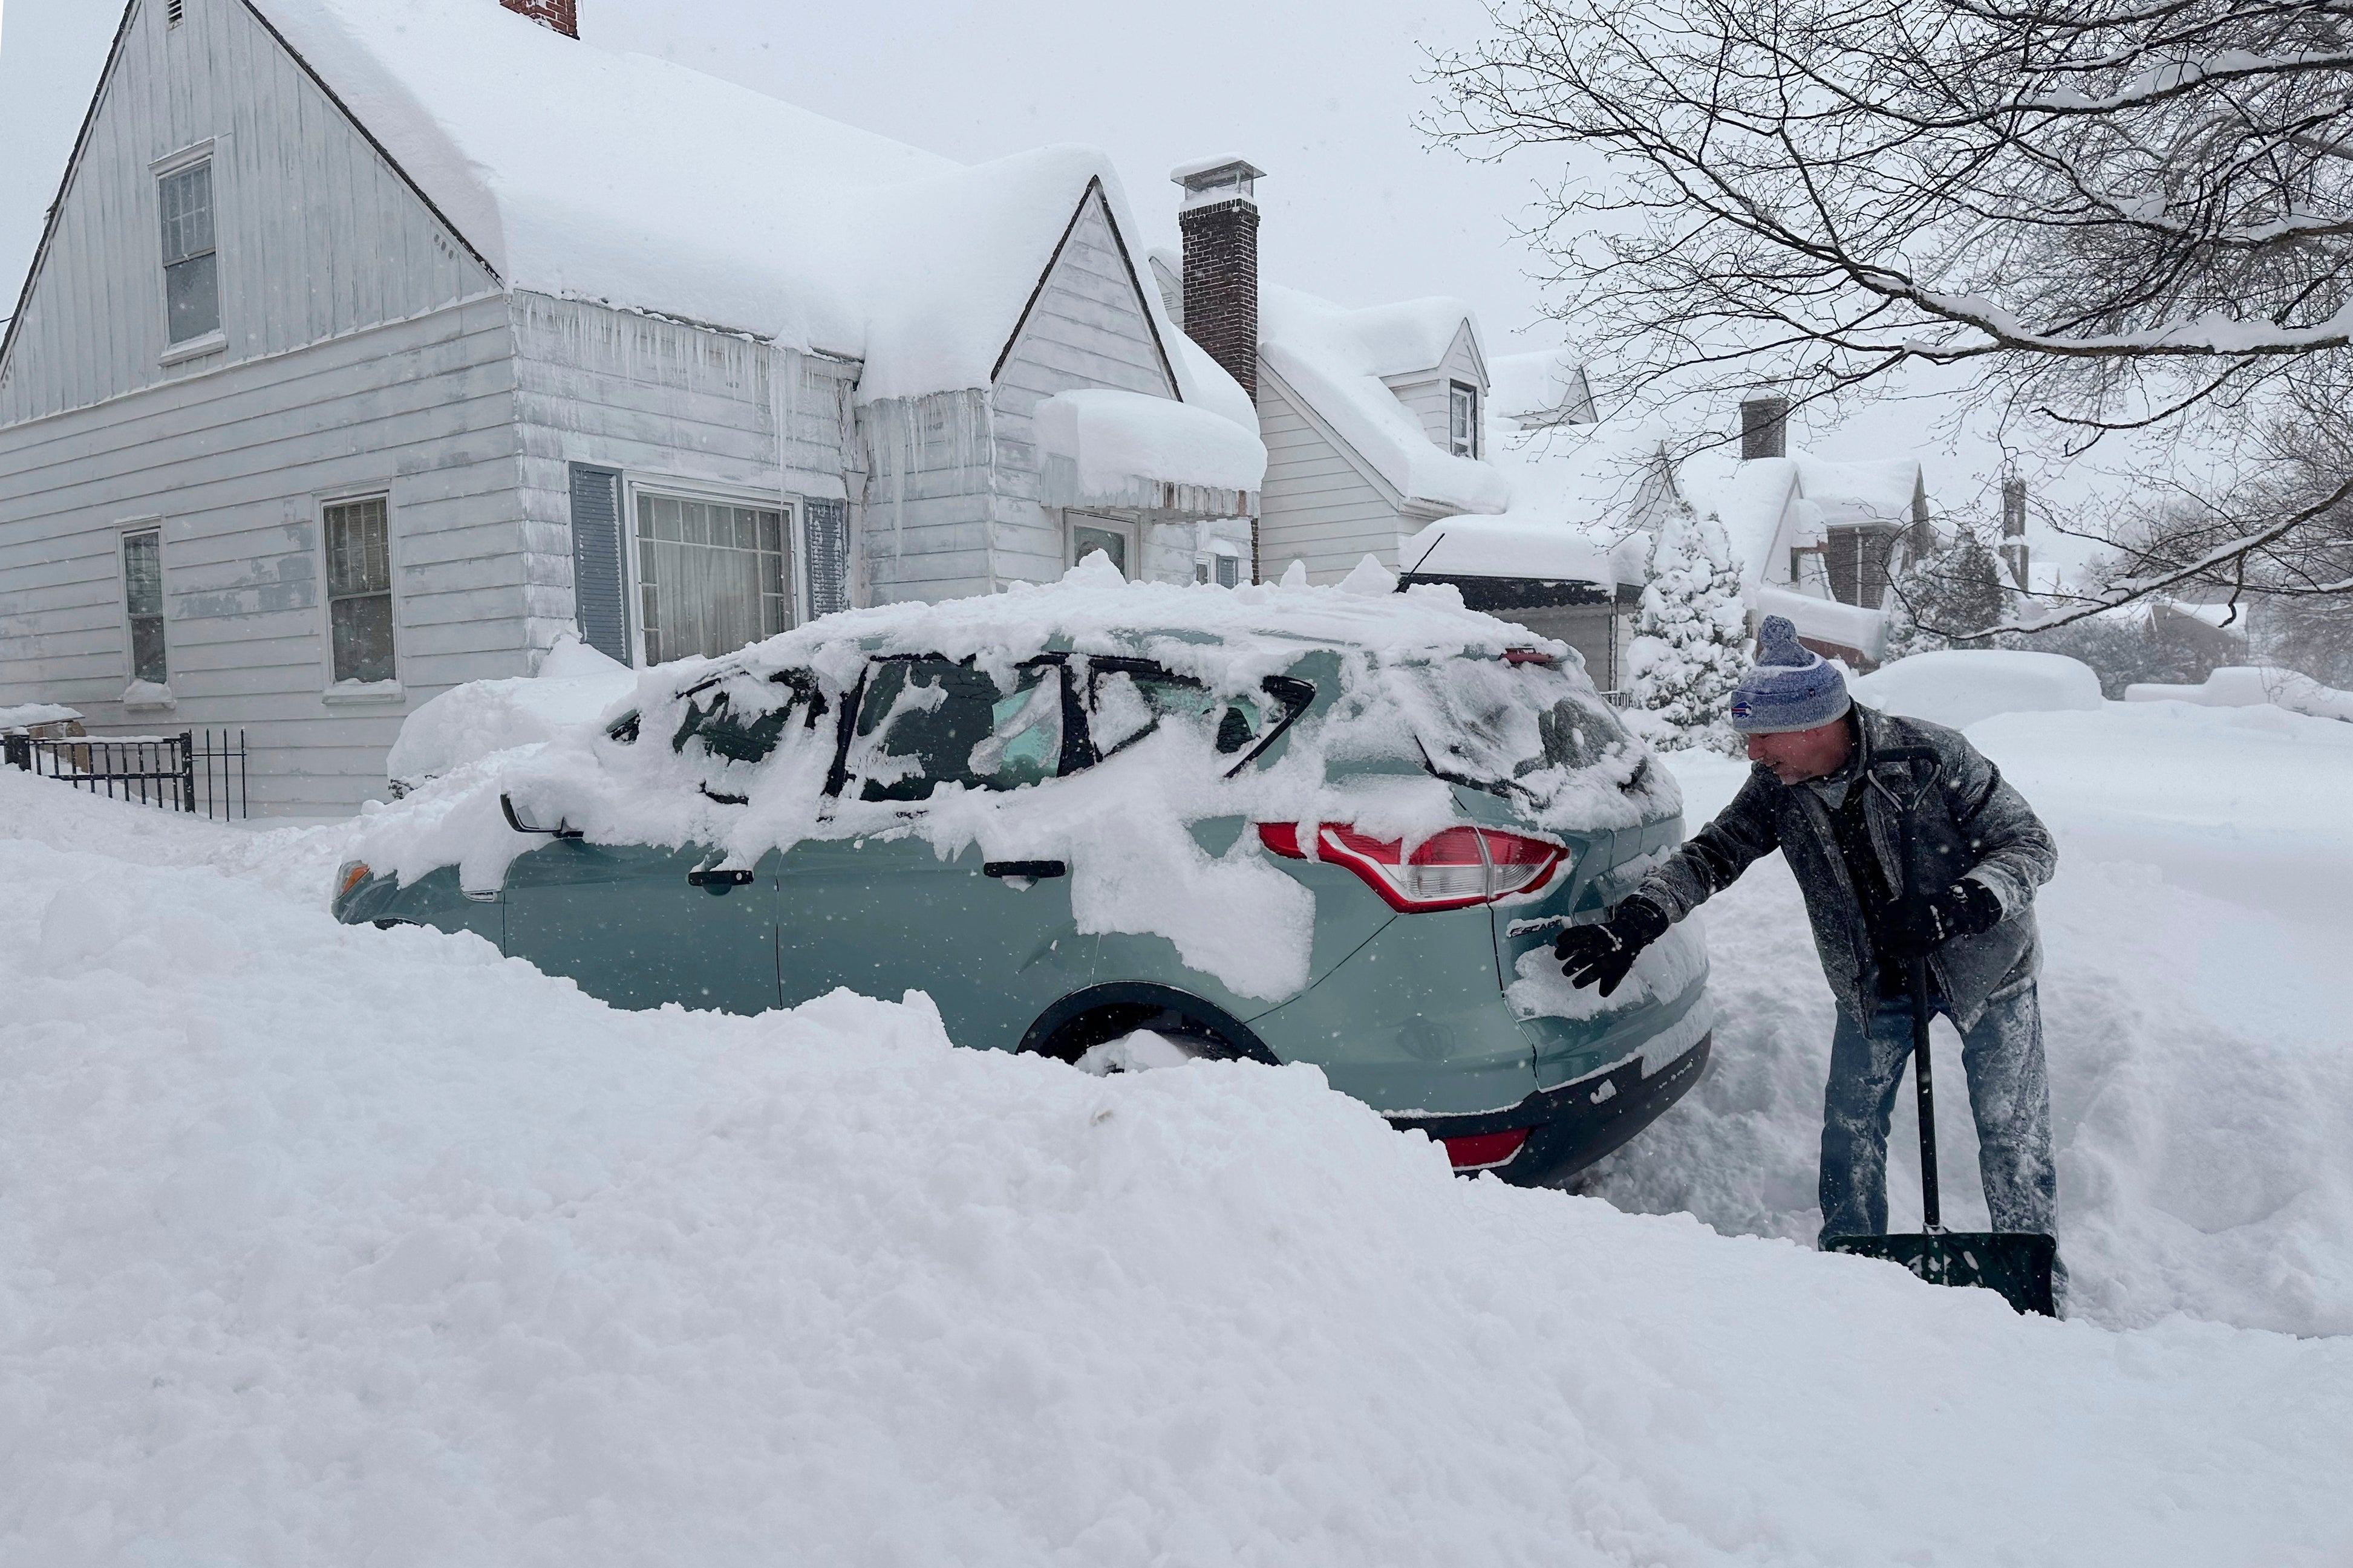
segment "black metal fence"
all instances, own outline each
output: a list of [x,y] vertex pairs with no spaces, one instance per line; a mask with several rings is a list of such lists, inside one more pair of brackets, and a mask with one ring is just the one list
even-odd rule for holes
[[0,752],[6,764],[107,796],[222,821],[247,817],[247,747],[244,731],[193,731],[164,737],[37,737],[26,734],[0,735]]

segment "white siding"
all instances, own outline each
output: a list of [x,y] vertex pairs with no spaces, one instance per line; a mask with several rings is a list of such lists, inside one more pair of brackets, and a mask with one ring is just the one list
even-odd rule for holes
[[[505,300],[492,297],[280,356],[231,366],[35,422],[0,427],[0,702],[62,701],[80,709],[100,733],[241,725],[254,749],[250,794],[257,813],[340,814],[384,790],[384,757],[406,712],[458,681],[526,673],[526,585],[520,541],[512,346]],[[389,496],[401,701],[332,705],[319,531],[322,501],[360,492]],[[178,706],[172,713],[125,713],[119,701],[130,672],[117,542],[121,521],[161,517],[169,678]]]
[[[0,426],[57,412],[389,321],[419,315],[495,289],[497,284],[240,0],[185,0],[184,23],[167,28],[162,5],[140,5],[101,88],[94,118],[0,374]],[[224,351],[167,368],[154,161],[210,139]]]
[[[856,367],[799,354],[737,335],[589,304],[519,292],[512,297],[522,465],[524,574],[533,649],[543,649],[575,624],[567,465],[576,461],[617,468],[640,483],[675,480],[769,497],[843,496],[849,396]],[[776,434],[780,421],[791,437],[780,453]]]
[[[1103,197],[1091,188],[1013,343],[992,390],[994,475],[991,588],[1011,580],[1051,581],[1065,568],[1060,511],[1041,504],[1040,462],[1033,430],[1034,410],[1046,398],[1070,390],[1104,388],[1171,397],[1178,395],[1139,289],[1140,284],[1122,251]],[[1189,582],[1193,560],[1188,533],[1183,543],[1146,548],[1144,566],[1156,575]]]
[[865,405],[859,412],[859,432],[867,455],[860,541],[866,604],[935,600],[989,592],[999,586],[991,563],[989,483],[993,454],[993,407],[987,392],[978,389]]
[[1387,377],[1384,381],[1421,424],[1427,436],[1442,451],[1451,449],[1451,384],[1458,382],[1478,388],[1482,403],[1487,394],[1486,375],[1467,321],[1456,334],[1444,359],[1432,370]]
[[1268,578],[1279,577],[1294,559],[1305,561],[1312,582],[1337,582],[1368,552],[1395,568],[1399,516],[1397,499],[1345,452],[1329,428],[1308,415],[1302,401],[1261,363],[1258,400],[1261,436],[1268,448],[1269,465],[1261,500],[1261,569]]

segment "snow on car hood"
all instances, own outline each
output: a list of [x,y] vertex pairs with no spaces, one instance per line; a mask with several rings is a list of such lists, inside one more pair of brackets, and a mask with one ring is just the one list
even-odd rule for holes
[[[1064,859],[1081,931],[1158,934],[1240,994],[1279,1001],[1306,985],[1314,916],[1313,896],[1244,832],[1222,856],[1203,849],[1189,828],[1212,817],[1264,822],[1349,821],[1382,837],[1419,837],[1460,820],[1448,779],[1505,796],[1533,828],[1566,833],[1631,826],[1679,811],[1678,785],[1619,724],[1566,647],[1464,606],[1455,588],[1426,585],[1399,595],[1367,573],[1341,586],[1131,584],[1102,561],[1076,567],[1060,583],[944,604],[895,605],[828,616],[720,660],[687,659],[642,673],[632,739],[588,723],[470,763],[365,817],[356,854],[405,882],[453,864],[468,889],[496,889],[514,858],[548,842],[508,825],[502,795],[525,824],[576,831],[593,842],[712,846],[713,865],[744,866],[804,840],[917,836],[946,859],[976,845],[987,859]],[[871,659],[898,654],[973,661],[1020,723],[1022,665],[1038,658],[1145,659],[1198,684],[1206,704],[1242,698],[1259,710],[1263,739],[1283,716],[1264,682],[1304,673],[1316,686],[1315,702],[1245,767],[1213,747],[1208,719],[1150,721],[1139,738],[1046,789],[939,784],[923,804],[827,794],[845,713]],[[900,699],[917,707],[945,697],[911,685]],[[1514,650],[1536,650],[1557,663],[1506,661]]]

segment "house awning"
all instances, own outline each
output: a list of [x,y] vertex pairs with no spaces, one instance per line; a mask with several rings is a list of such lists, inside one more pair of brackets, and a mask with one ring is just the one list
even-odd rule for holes
[[1039,405],[1034,417],[1040,455],[1042,499],[1048,505],[1107,507],[1176,516],[1219,517],[1251,513],[1266,466],[1266,451],[1257,434],[1214,413],[1169,398],[1114,390],[1092,389],[1060,393]]

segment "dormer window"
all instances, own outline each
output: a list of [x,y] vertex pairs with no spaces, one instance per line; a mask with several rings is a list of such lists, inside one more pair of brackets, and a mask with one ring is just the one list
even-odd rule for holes
[[163,175],[158,184],[168,342],[174,347],[217,333],[221,327],[211,165],[208,158]]
[[1475,386],[1457,382],[1450,383],[1450,449],[1453,455],[1476,459],[1479,456],[1479,393]]

